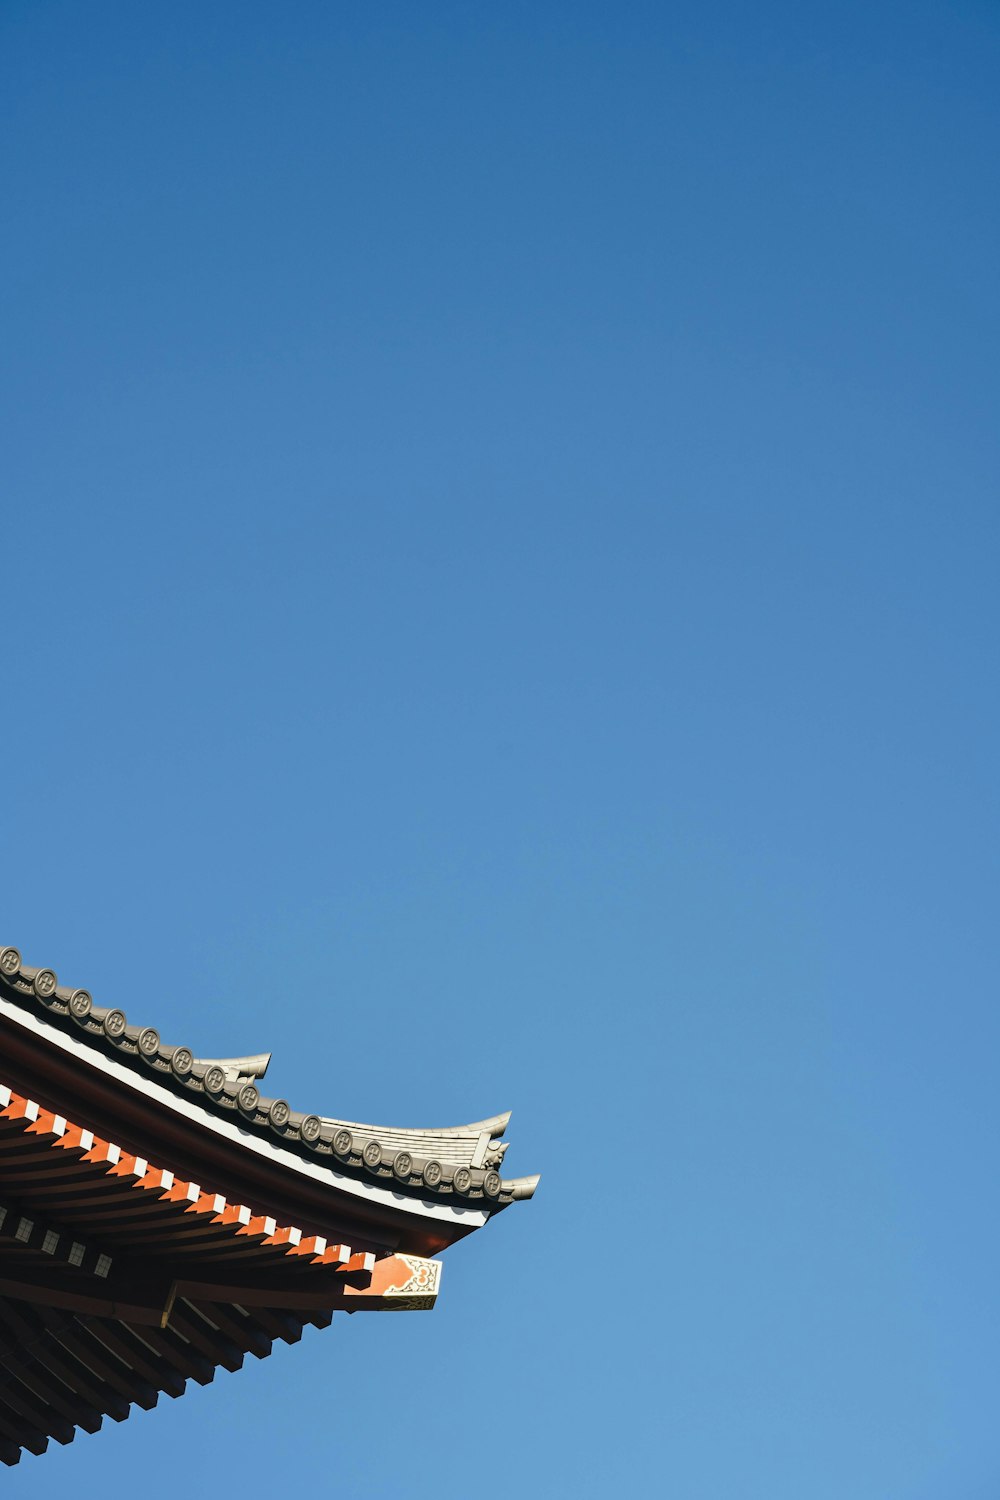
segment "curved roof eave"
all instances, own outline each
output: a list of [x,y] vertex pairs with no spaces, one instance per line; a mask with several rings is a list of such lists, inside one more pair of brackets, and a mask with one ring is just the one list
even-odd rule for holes
[[56,1032],[82,1043],[88,1060],[106,1059],[121,1063],[127,1076],[161,1084],[172,1098],[200,1103],[207,1118],[228,1120],[242,1136],[266,1141],[291,1157],[311,1165],[333,1163],[333,1174],[347,1181],[384,1187],[394,1198],[398,1190],[418,1201],[482,1208],[488,1216],[527,1194],[500,1176],[507,1144],[500,1139],[510,1119],[510,1111],[468,1125],[420,1128],[365,1125],[293,1110],[286,1100],[263,1098],[253,1079],[262,1077],[270,1058],[269,1052],[241,1058],[199,1059],[187,1048],[163,1044],[155,1028],[130,1026],[123,1010],[95,1006],[88,991],[59,985],[54,971],[26,965],[15,947],[0,947],[0,988],[16,1005],[31,1005],[30,1014],[47,1013]]
[[[88,1065],[133,1092],[155,1100],[158,1104],[198,1124],[203,1129],[285,1169],[337,1192],[388,1208],[471,1229],[483,1225],[490,1215],[482,1208],[414,1197],[350,1175],[316,1160],[310,1160],[227,1119],[220,1118],[195,1099],[181,1097],[152,1078],[142,1076],[112,1057],[88,1048]],[[7,998],[0,995],[0,1015],[17,1026],[41,1038],[64,1053],[76,1057],[80,1054],[71,1037],[42,1017],[26,1011]]]

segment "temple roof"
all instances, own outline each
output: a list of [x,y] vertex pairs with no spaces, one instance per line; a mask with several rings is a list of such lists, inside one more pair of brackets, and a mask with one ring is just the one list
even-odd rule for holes
[[310,1160],[335,1164],[344,1174],[363,1181],[384,1183],[408,1195],[473,1205],[490,1214],[534,1193],[538,1177],[503,1178],[500,1171],[508,1143],[501,1139],[510,1118],[509,1112],[461,1126],[408,1128],[363,1124],[328,1115],[294,1110],[287,1100],[264,1095],[258,1085],[270,1062],[270,1053],[223,1059],[198,1058],[188,1046],[164,1043],[155,1027],[131,1025],[123,1009],[98,1006],[88,990],[60,984],[53,970],[25,964],[16,948],[0,948],[0,996],[43,1013],[48,1022],[88,1050],[112,1058],[145,1079],[156,1082],[181,1098],[197,1101],[219,1117],[240,1123],[240,1127]]
[[207,1385],[218,1368],[237,1370],[248,1352],[265,1358],[275,1338],[295,1343],[307,1323],[325,1328],[335,1311],[426,1310],[437,1300],[442,1268],[435,1255],[475,1230],[516,1199],[531,1196],[538,1178],[502,1179],[507,1113],[453,1128],[391,1128],[302,1113],[260,1091],[270,1055],[199,1059],[186,1047],[163,1044],[156,1030],[131,1026],[122,1010],[97,1006],[87,991],[61,986],[52,970],[30,967],[11,947],[0,948],[0,1464],[98,1429],[107,1415],[120,1422],[134,1405],[155,1406],[160,1393],[179,1397],[189,1380]]

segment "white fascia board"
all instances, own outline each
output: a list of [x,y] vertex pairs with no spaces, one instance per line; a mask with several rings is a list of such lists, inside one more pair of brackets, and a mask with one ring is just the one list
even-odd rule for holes
[[[484,1225],[489,1215],[475,1208],[431,1202],[351,1177],[331,1167],[304,1159],[277,1143],[266,1140],[230,1121],[216,1116],[197,1100],[180,1097],[151,1077],[142,1076],[111,1057],[88,1047],[84,1055],[88,1065],[135,1092],[155,1100],[175,1113],[196,1122],[199,1126],[298,1175],[344,1194],[429,1219],[475,1227]],[[0,996],[0,1015],[78,1060],[82,1057],[80,1047],[43,1017],[24,1010]]]

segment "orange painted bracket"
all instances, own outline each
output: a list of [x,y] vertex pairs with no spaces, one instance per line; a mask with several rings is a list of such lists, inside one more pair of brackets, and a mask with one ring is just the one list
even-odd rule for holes
[[397,1253],[376,1262],[371,1274],[370,1284],[362,1289],[348,1285],[344,1287],[344,1307],[346,1311],[386,1311],[429,1310],[435,1305],[441,1281],[442,1263],[437,1260]]
[[290,1279],[259,1280],[255,1278],[231,1277],[222,1282],[197,1279],[198,1272],[175,1283],[175,1295],[196,1302],[238,1302],[245,1307],[263,1306],[298,1311],[391,1311],[426,1310],[434,1306],[440,1285],[441,1262],[402,1254],[394,1254],[376,1262],[367,1286],[355,1288],[338,1275],[325,1274],[322,1268],[311,1269]]

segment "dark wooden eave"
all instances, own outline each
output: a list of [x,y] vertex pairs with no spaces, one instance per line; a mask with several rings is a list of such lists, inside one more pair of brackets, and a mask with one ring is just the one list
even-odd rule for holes
[[0,949],[0,1463],[85,1432],[183,1391],[188,1380],[207,1385],[218,1368],[237,1370],[248,1352],[265,1358],[275,1338],[294,1343],[307,1325],[326,1327],[336,1310],[418,1310],[434,1306],[442,1274],[436,1256],[515,1200],[532,1195],[538,1178],[501,1179],[506,1115],[438,1131],[391,1129],[299,1113],[259,1092],[268,1057],[198,1060],[187,1048],[164,1046],[154,1030],[130,1026],[122,1010],[96,1007],[87,992],[60,986],[53,971],[32,968],[10,947]]
[[189,1380],[207,1385],[219,1367],[236,1371],[247,1353],[266,1358],[275,1337],[294,1343],[306,1325],[327,1326],[334,1311],[409,1310],[433,1307],[440,1280],[440,1262],[400,1252],[367,1251],[286,1225],[141,1157],[18,1091],[0,1083],[0,1419],[0,1463],[17,1463],[22,1449],[39,1454],[51,1438],[68,1443],[79,1429],[96,1432],[105,1415],[123,1421],[132,1404],[150,1408],[162,1392],[179,1397]]
[[285,1100],[262,1096],[257,1081],[266,1070],[269,1054],[240,1059],[199,1059],[187,1047],[164,1044],[155,1028],[130,1026],[123,1009],[96,1006],[88,991],[60,985],[53,970],[26,965],[17,948],[0,948],[0,996],[23,1010],[43,1017],[51,1031],[71,1037],[81,1058],[112,1057],[121,1067],[185,1100],[195,1101],[212,1115],[238,1123],[240,1129],[311,1161],[334,1165],[344,1176],[389,1187],[399,1195],[445,1202],[491,1214],[534,1192],[538,1178],[504,1179],[500,1173],[507,1145],[501,1138],[510,1114],[501,1114],[468,1126],[418,1129],[365,1125],[293,1110]]

